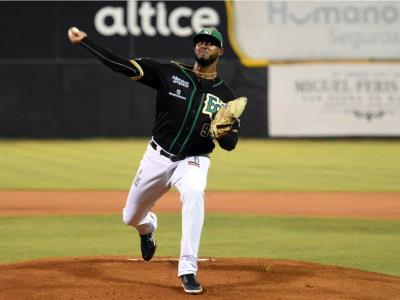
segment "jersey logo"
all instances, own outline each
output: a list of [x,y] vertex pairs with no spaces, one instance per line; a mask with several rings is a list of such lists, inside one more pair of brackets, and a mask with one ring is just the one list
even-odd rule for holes
[[174,75],[172,77],[172,83],[177,84],[177,85],[182,86],[186,88],[190,87],[189,86],[189,82],[186,81]]
[[179,89],[177,89],[175,93],[171,92],[168,93],[170,94],[168,95],[173,96],[180,99],[185,100],[186,100],[186,97],[181,95],[181,92],[183,92]]
[[209,115],[210,119],[212,119],[213,115],[217,112],[218,112],[220,108],[224,105],[224,102],[217,97],[211,94],[206,94],[205,100],[205,104],[203,109],[202,112]]

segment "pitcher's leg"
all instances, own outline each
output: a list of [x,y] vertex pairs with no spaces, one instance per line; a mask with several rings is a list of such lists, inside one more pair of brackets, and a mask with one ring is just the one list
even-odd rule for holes
[[132,183],[123,212],[123,220],[125,224],[135,227],[141,235],[147,234],[153,232],[157,226],[157,220],[154,214],[150,212],[156,201],[165,193],[170,189],[165,176],[165,173],[171,163],[162,158],[149,146],[141,162],[137,173]]
[[167,179],[170,173],[169,168],[174,165],[167,158],[162,158],[153,148],[149,146],[142,160],[138,171],[133,181],[123,212],[123,219],[125,224],[135,227],[140,236],[140,246],[142,257],[145,261],[151,260],[155,253],[157,246],[152,233],[157,229],[157,218],[154,213],[150,212],[156,201],[168,190],[170,186]]
[[190,187],[186,187],[182,193],[181,199],[182,203],[182,226],[181,249],[178,271],[178,276],[185,274],[196,274],[198,269],[197,264],[199,245],[200,245],[201,233],[204,221],[204,192],[198,189],[194,189]]
[[208,157],[191,157],[182,161],[179,165],[174,174],[176,180],[175,185],[180,192],[182,205],[182,227],[181,250],[178,271],[178,276],[186,274],[196,274],[198,269],[197,264],[198,254],[204,218],[204,191],[206,186],[208,169],[210,163]]
[[[149,234],[157,229],[157,219],[154,213],[150,212],[156,201],[170,188],[166,188],[165,185],[159,184],[152,187],[148,186],[142,187],[136,187],[134,182],[133,183],[127,198],[126,204],[123,210],[123,220],[125,224],[135,227],[140,235]],[[157,184],[157,179],[152,182]]]

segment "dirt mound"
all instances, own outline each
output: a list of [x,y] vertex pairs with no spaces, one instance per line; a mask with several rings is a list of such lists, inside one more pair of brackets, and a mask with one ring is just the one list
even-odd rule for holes
[[[0,265],[0,299],[162,299],[187,299],[176,276],[178,260],[170,258],[158,258],[150,262],[126,257],[82,257],[45,260],[40,260],[10,264]],[[246,259],[235,259],[219,258],[199,261],[200,269],[198,277],[205,289],[201,297],[207,299],[400,299],[400,277],[368,272],[352,269],[303,262],[280,260]]]

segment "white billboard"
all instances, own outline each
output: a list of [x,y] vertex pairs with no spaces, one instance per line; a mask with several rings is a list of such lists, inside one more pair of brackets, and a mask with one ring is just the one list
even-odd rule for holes
[[311,137],[334,136],[400,136],[400,64],[386,64],[382,63],[368,64],[339,64],[302,64],[274,65],[270,67],[267,81],[268,89],[268,109],[269,131],[271,137]]
[[231,19],[229,28],[231,43],[242,61],[248,66],[265,64],[269,61],[292,60],[324,60],[339,59],[344,60],[377,59],[400,59],[400,2],[388,1],[235,1],[227,6],[229,15]]

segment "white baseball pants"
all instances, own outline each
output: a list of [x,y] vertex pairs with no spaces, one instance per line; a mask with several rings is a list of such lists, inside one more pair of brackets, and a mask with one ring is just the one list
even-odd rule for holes
[[146,150],[130,189],[123,212],[123,219],[124,223],[135,227],[140,234],[146,234],[154,231],[157,227],[157,219],[150,211],[155,204],[157,200],[173,186],[179,191],[182,205],[182,232],[180,257],[178,271],[178,276],[191,273],[196,274],[198,269],[197,262],[202,229],[204,220],[204,191],[206,186],[208,170],[210,165],[210,159],[205,156],[196,156],[186,157],[184,160],[173,162],[168,158],[160,154],[161,147],[157,146],[157,151],[149,144]]

